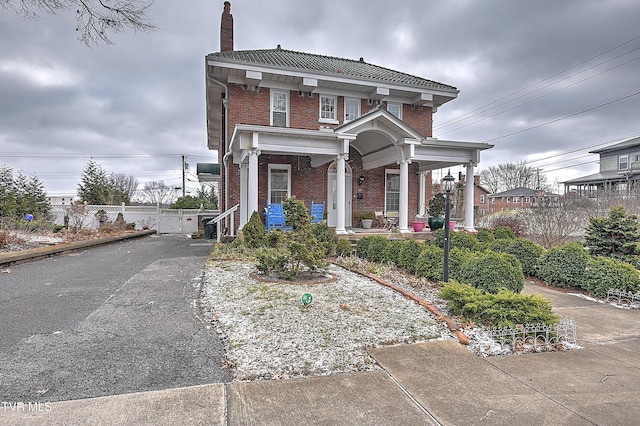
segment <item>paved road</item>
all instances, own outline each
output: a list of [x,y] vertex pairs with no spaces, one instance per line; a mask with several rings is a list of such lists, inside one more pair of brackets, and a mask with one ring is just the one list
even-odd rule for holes
[[200,321],[196,305],[204,262],[212,246],[204,240],[192,240],[183,236],[152,236],[93,248],[40,261],[13,266],[10,274],[0,274],[0,401],[56,401],[229,381],[230,373],[220,367],[224,349],[216,333]]

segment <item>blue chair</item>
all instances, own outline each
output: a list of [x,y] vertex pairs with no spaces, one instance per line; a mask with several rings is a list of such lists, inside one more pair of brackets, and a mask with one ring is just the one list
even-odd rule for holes
[[316,203],[312,201],[311,207],[310,214],[312,218],[311,223],[317,223],[321,222],[324,218],[325,203]]
[[267,230],[271,231],[274,229],[279,229],[286,230],[286,222],[283,207],[282,209],[282,204],[273,204],[269,203],[265,209],[266,225]]

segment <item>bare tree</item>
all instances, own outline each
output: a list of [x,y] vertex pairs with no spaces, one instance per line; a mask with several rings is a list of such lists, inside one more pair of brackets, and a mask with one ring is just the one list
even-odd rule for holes
[[549,186],[544,175],[540,174],[539,169],[528,166],[524,162],[513,163],[509,162],[493,166],[480,171],[481,182],[491,193],[495,193],[523,187],[533,189],[542,189],[547,190]]
[[173,203],[177,197],[177,191],[174,187],[170,187],[165,184],[164,181],[151,181],[145,183],[142,189],[138,193],[140,198],[145,202],[154,204],[167,205]]
[[531,240],[546,248],[557,246],[567,242],[580,240],[589,221],[590,212],[593,208],[593,204],[590,200],[582,198],[576,199],[564,199],[557,204],[551,204],[541,203],[538,207],[530,209],[526,214],[525,219],[528,236]]
[[138,182],[133,176],[115,173],[111,173],[108,180],[107,195],[109,204],[114,204],[114,205],[123,203],[128,204],[130,203],[137,190]]
[[136,31],[148,31],[157,28],[146,20],[146,13],[153,3],[153,0],[31,0],[0,0],[0,7],[8,10],[12,10],[25,17],[36,18],[42,13],[55,14],[59,12],[68,10],[76,12],[76,30],[79,34],[79,39],[87,46],[97,45],[102,43],[113,44],[109,38],[109,33],[119,33],[129,29]]

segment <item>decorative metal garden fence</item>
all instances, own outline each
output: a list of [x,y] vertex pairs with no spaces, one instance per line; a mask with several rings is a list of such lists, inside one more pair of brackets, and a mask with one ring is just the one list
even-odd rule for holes
[[614,289],[609,289],[607,293],[607,302],[616,303],[620,305],[627,306],[636,309],[640,309],[640,292],[633,293],[633,292]]
[[576,345],[576,324],[573,319],[566,317],[559,323],[554,325],[538,324],[532,324],[518,325],[514,327],[497,327],[484,329],[493,339],[502,346],[510,346],[513,348],[526,345],[531,345],[535,348],[546,347],[564,342]]

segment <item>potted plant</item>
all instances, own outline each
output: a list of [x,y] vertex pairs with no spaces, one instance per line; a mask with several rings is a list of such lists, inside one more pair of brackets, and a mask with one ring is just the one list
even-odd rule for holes
[[373,221],[375,218],[375,213],[372,211],[369,212],[359,213],[356,215],[356,219],[360,220],[361,224],[364,229],[369,229],[372,227]]
[[429,202],[428,205],[428,209],[429,217],[428,221],[429,227],[431,231],[442,228],[444,225],[444,218],[443,218],[445,207],[445,195],[441,192],[437,192]]

